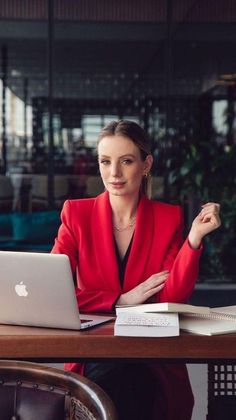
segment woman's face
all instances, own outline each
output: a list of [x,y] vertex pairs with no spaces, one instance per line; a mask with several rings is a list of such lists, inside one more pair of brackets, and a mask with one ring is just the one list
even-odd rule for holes
[[98,156],[100,173],[106,190],[111,194],[119,196],[130,195],[135,195],[139,193],[141,183],[143,176],[149,172],[152,164],[152,156],[148,155],[144,162],[141,158],[140,150],[139,149],[132,140],[127,137],[116,135],[112,135],[102,138],[98,145]]

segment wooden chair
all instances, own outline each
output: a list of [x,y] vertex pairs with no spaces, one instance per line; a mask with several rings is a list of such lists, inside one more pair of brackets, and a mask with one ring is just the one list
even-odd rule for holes
[[45,365],[41,365],[28,362],[12,361],[7,361],[1,360],[0,365],[0,415],[1,419],[28,420],[63,420],[67,419],[72,420],[117,420],[116,413],[112,402],[102,389],[94,383],[80,375],[49,367]]

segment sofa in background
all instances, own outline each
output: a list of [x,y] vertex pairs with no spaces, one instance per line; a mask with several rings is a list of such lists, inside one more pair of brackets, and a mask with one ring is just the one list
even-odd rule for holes
[[50,252],[60,224],[60,211],[45,211],[29,213],[18,213],[0,214],[0,250],[44,252]]

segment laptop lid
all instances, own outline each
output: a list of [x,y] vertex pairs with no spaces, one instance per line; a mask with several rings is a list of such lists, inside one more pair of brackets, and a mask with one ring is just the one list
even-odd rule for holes
[[52,328],[75,329],[77,330],[92,327],[115,318],[111,316],[87,315],[80,316],[74,288],[74,283],[68,256],[60,254],[56,254],[4,251],[0,251],[0,324],[7,324],[34,326]]

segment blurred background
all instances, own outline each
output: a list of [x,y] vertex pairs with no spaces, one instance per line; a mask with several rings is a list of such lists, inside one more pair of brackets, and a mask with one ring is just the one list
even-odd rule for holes
[[183,205],[187,230],[202,204],[208,200],[221,202],[223,227],[206,239],[199,280],[200,291],[211,284],[215,303],[218,295],[223,305],[222,288],[227,291],[227,304],[229,304],[229,289],[233,291],[236,281],[236,171],[236,2],[232,0],[118,0],[21,0],[0,0],[0,241],[0,249],[50,251],[59,223],[59,213],[65,199],[95,196],[104,190],[98,172],[96,152],[96,139],[101,128],[111,120],[124,118],[133,120],[141,124],[150,136],[154,160],[153,171],[153,198]]

